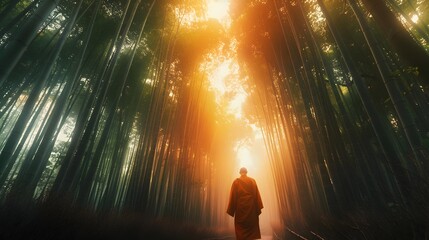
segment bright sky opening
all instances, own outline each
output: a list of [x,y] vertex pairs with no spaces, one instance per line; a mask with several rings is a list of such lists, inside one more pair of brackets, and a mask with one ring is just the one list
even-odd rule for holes
[[207,8],[207,17],[216,19],[220,22],[223,23],[228,21],[230,17],[229,16],[229,10],[230,0],[206,0]]
[[[237,52],[238,42],[232,37],[227,40],[220,41],[218,46],[208,53],[206,53],[199,67],[199,71],[208,81],[208,88],[215,97],[216,111],[220,111],[221,117],[219,123],[220,134],[223,134],[222,126],[228,129],[232,126],[239,126],[233,134],[237,134],[238,138],[230,146],[234,149],[228,149],[228,161],[222,160],[218,166],[220,170],[226,172],[225,177],[233,179],[237,177],[240,167],[246,167],[249,172],[249,176],[254,177],[258,182],[261,193],[265,195],[264,201],[268,203],[260,220],[261,228],[269,232],[271,228],[272,220],[277,218],[277,204],[274,199],[275,194],[273,179],[266,177],[271,175],[271,170],[261,127],[249,121],[244,111],[244,106],[249,99],[251,94],[246,91],[245,84],[248,80],[240,70],[240,66],[236,54]],[[230,0],[203,0],[201,3],[206,5],[206,11],[202,13],[191,8],[187,9],[179,8],[174,9],[174,13],[180,22],[180,27],[187,28],[191,28],[200,23],[210,20],[218,21],[223,31],[228,34],[231,27],[232,20],[229,14]],[[219,189],[225,188],[225,195],[230,183],[220,183]],[[244,131],[241,136],[240,130]],[[252,132],[248,132],[250,127]]]
[[237,118],[240,119],[243,117],[243,113],[242,108],[243,110],[243,105],[245,102],[247,98],[247,95],[245,91],[242,87],[239,87],[239,89],[237,89],[235,95],[230,102],[228,108],[228,112],[232,114]]
[[239,161],[240,168],[241,167],[245,167],[249,169],[247,170],[253,170],[254,166],[252,156],[250,151],[248,147],[242,146],[240,146],[237,150],[237,158]]
[[[218,62],[214,69],[209,77],[210,79],[212,89],[221,94],[225,94],[227,90],[225,82],[226,78],[230,73],[229,64],[231,63],[228,61],[224,61],[222,62]],[[220,101],[219,96],[219,94],[217,94],[216,99],[218,102]]]

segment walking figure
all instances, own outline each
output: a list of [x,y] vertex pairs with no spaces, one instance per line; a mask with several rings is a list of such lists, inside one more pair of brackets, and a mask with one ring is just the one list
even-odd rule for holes
[[255,180],[247,176],[247,169],[243,167],[240,170],[240,177],[234,180],[231,188],[229,202],[227,212],[230,216],[234,217],[234,221],[236,237],[237,240],[241,240],[260,239],[261,237],[259,223],[259,216],[263,207],[261,197]]

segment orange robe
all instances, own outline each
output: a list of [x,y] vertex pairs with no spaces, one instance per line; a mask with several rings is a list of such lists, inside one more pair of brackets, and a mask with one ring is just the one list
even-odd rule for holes
[[235,216],[234,220],[236,237],[237,240],[241,240],[260,239],[261,237],[259,225],[259,216],[263,207],[263,206],[260,194],[256,184],[256,181],[252,178],[242,175],[241,177],[236,179],[233,183],[231,189],[229,202],[227,212],[230,215],[234,217]]

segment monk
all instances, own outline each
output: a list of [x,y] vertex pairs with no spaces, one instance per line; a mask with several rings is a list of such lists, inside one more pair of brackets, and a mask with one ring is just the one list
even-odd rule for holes
[[261,235],[259,225],[259,216],[263,207],[261,197],[255,180],[247,176],[247,168],[240,168],[240,178],[235,179],[232,185],[231,189],[229,202],[227,212],[230,216],[234,217],[235,215],[234,221],[236,237],[237,240],[261,239]]

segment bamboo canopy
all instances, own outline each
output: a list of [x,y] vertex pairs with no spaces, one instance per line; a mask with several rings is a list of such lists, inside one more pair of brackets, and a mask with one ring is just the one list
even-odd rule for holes
[[[246,166],[257,181],[266,207],[261,216],[263,230],[284,237],[300,234],[303,238],[338,238],[362,234],[364,239],[382,236],[392,239],[413,235],[420,239],[428,236],[429,194],[429,0],[360,0],[200,0],[2,0],[0,7],[0,205],[13,204],[22,208],[52,201],[90,210],[97,214],[139,213],[151,219],[166,219],[214,228],[230,228],[233,222],[225,213],[229,189],[241,166]],[[382,225],[379,233],[369,226]],[[399,224],[404,230],[399,234],[394,231]]]

